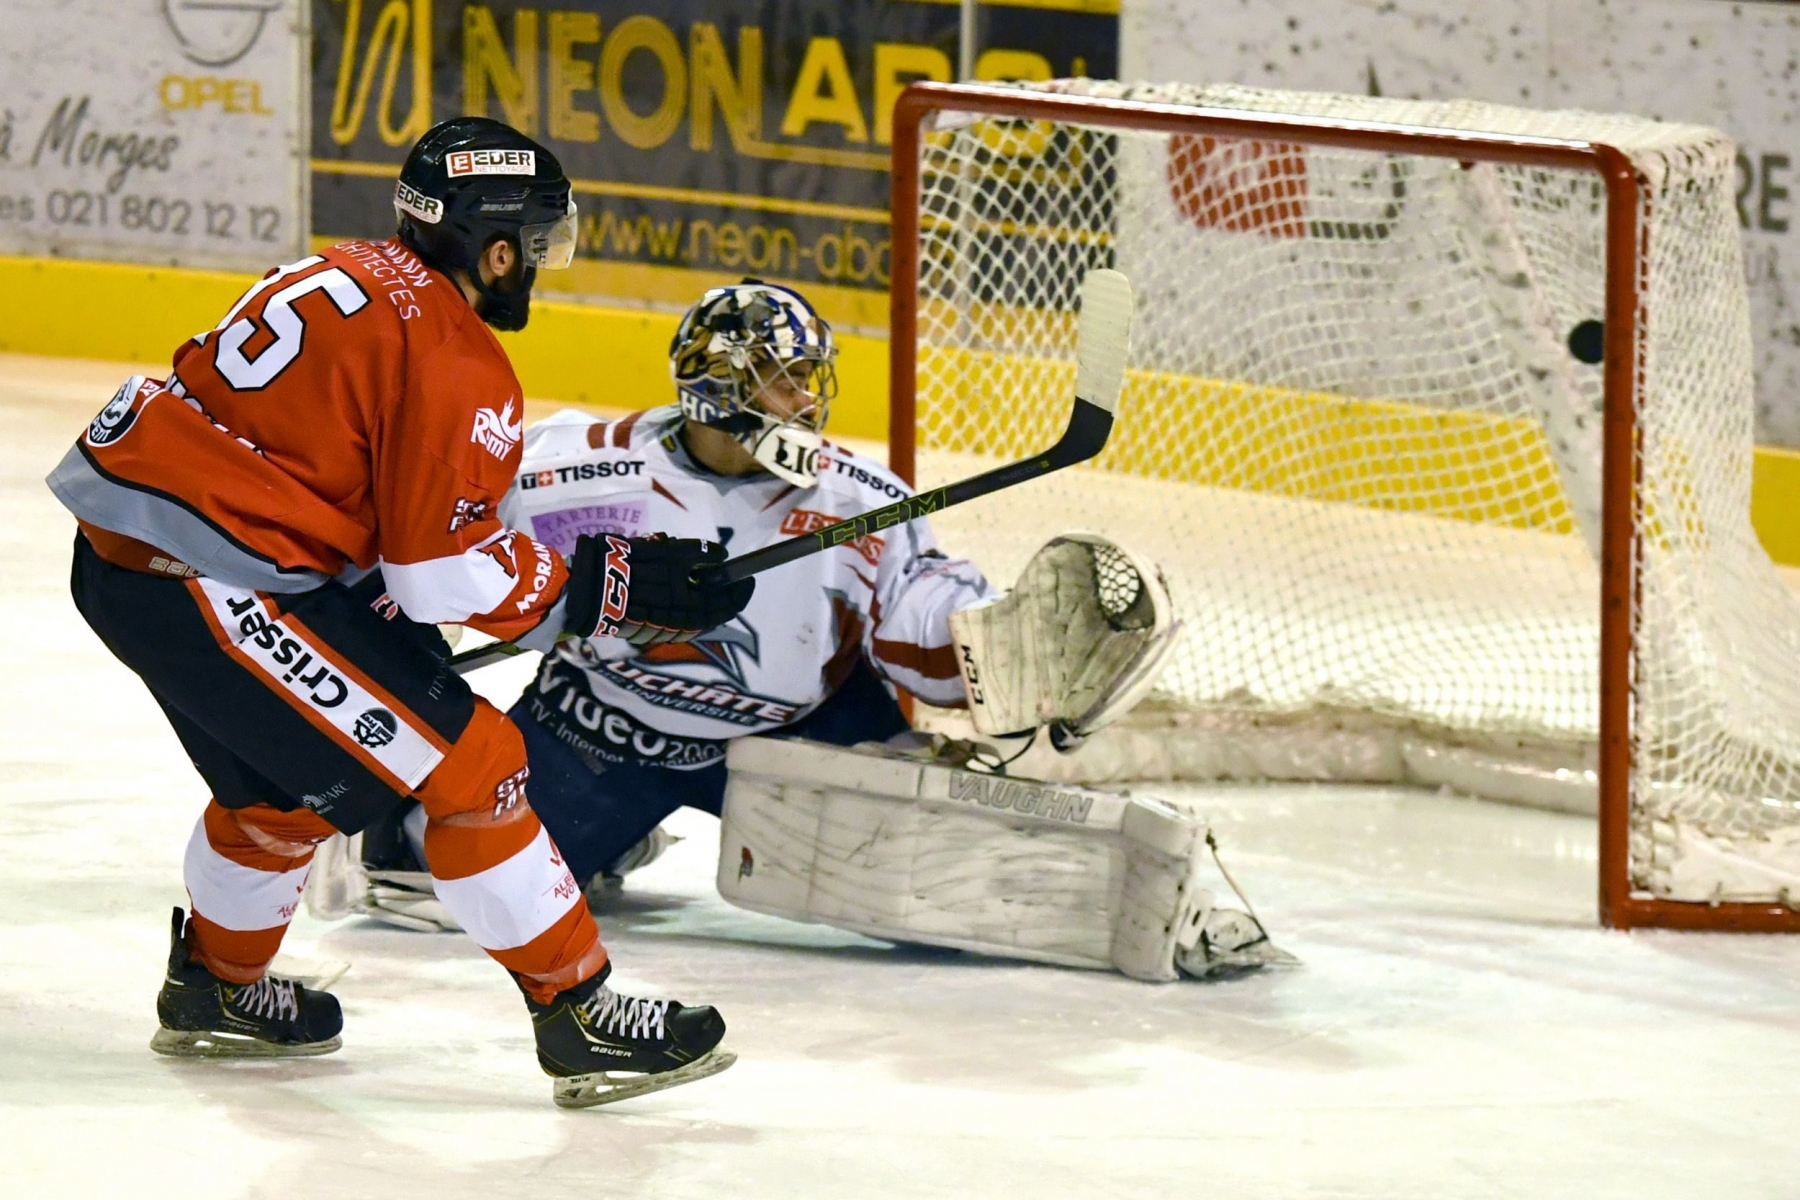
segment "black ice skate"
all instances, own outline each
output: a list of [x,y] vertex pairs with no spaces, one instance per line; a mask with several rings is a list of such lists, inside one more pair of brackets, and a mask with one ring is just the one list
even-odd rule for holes
[[342,1020],[339,1002],[329,993],[309,990],[294,981],[266,975],[254,984],[235,985],[215,976],[200,963],[189,961],[182,908],[173,910],[172,946],[167,975],[156,1004],[161,1027],[150,1041],[153,1051],[172,1056],[201,1057],[280,1057],[320,1055],[340,1049]]
[[726,1025],[716,1010],[708,1006],[684,1006],[674,1001],[641,999],[618,995],[605,985],[611,964],[593,978],[557,995],[548,1006],[526,999],[533,1018],[540,1066],[554,1078],[553,1099],[562,1108],[581,1108],[608,1103],[684,1084],[722,1071],[736,1061],[736,1055],[721,1045]]

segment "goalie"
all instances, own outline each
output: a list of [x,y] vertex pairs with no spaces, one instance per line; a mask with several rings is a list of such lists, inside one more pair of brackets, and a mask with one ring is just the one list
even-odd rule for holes
[[[692,640],[595,638],[565,642],[549,655],[509,714],[524,734],[530,765],[529,800],[583,887],[620,876],[661,853],[663,819],[684,805],[721,815],[727,802],[729,745],[756,734],[844,747],[900,739],[909,732],[895,689],[938,707],[968,707],[978,732],[1017,734],[1045,725],[1063,749],[1127,709],[1147,690],[1177,631],[1156,568],[1107,541],[1078,534],[1056,540],[1035,558],[1011,595],[998,597],[974,564],[941,553],[925,521],[917,520],[777,568],[761,577],[752,602],[738,617]],[[737,554],[894,502],[910,490],[883,466],[824,442],[821,433],[836,386],[832,332],[798,291],[747,279],[708,291],[684,317],[670,347],[678,403],[608,422],[583,413],[561,412],[527,431],[521,470],[501,506],[501,520],[567,555],[581,535],[639,537],[653,530],[712,541]],[[403,814],[334,854],[308,897],[321,916],[357,911],[419,929],[447,923],[423,872],[416,816]],[[738,807],[780,802],[783,761],[779,746],[764,748],[762,786]],[[830,922],[832,914],[781,907],[766,897],[736,897],[722,865],[722,889],[751,907]],[[1267,945],[1254,921],[1223,940]],[[1007,954],[1006,944],[949,940]]]

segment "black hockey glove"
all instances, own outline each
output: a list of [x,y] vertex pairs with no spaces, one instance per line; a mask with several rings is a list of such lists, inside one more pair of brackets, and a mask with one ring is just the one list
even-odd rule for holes
[[747,606],[755,589],[753,578],[722,585],[695,585],[689,579],[697,566],[725,561],[724,547],[712,542],[661,536],[629,539],[608,535],[578,537],[566,593],[564,629],[580,637],[617,636],[639,647],[691,639],[728,621]]

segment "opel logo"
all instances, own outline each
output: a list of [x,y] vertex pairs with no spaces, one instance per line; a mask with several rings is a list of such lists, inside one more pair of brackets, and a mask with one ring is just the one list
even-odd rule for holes
[[255,45],[269,16],[285,7],[286,0],[161,0],[165,19],[180,45],[183,55],[194,63],[209,67],[222,67],[238,61]]

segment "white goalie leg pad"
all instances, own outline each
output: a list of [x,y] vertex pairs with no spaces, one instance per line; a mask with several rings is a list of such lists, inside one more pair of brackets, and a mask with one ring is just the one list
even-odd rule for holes
[[1205,823],[1161,801],[968,771],[901,751],[869,746],[848,750],[797,740],[745,738],[731,744],[717,885],[725,899],[748,909],[899,940],[1069,966],[1118,970],[1139,980],[1168,981],[1182,974],[1180,959],[1201,944],[1203,931],[1218,909],[1201,880],[1210,857]]
[[303,894],[306,910],[311,916],[323,920],[337,920],[357,913],[359,904],[369,887],[369,882],[361,861],[361,836],[335,833],[317,847]]
[[423,872],[376,870],[365,867],[362,858],[362,834],[335,834],[317,849],[303,898],[309,915],[325,920],[334,920],[359,914],[396,927],[421,932],[458,931],[461,927],[436,897],[430,874]]
[[1071,745],[1125,713],[1147,693],[1173,650],[1179,630],[1160,569],[1147,559],[1095,534],[1071,533],[1057,537],[1036,553],[1010,591],[991,601],[952,613],[949,621],[976,731],[991,736],[1017,733],[1051,723],[1060,746]]

